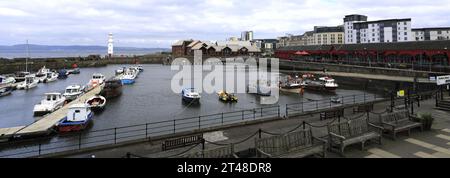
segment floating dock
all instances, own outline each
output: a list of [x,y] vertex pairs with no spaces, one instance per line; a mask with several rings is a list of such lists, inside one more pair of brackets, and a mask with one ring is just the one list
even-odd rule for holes
[[67,104],[60,109],[52,113],[45,116],[41,119],[27,126],[16,127],[10,128],[0,128],[0,141],[10,139],[11,137],[34,136],[46,135],[51,133],[53,129],[59,122],[62,119],[67,115],[68,109],[70,105],[79,103],[83,103],[89,98],[99,93],[104,85],[100,85],[87,92],[81,96],[77,99]]

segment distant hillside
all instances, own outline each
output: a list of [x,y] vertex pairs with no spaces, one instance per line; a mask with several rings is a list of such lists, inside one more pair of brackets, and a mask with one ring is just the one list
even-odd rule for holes
[[[34,58],[41,58],[64,57],[85,57],[91,55],[106,55],[107,51],[107,46],[88,46],[76,45],[68,46],[46,45],[41,45],[29,44],[29,57]],[[114,47],[114,55],[125,56],[142,55],[163,52],[168,52],[171,50],[167,48],[146,48],[124,47]],[[0,46],[0,58],[6,58],[10,59],[17,58],[23,58],[28,56],[27,51],[27,44],[17,44],[19,45],[7,46]]]
[[[46,50],[50,51],[61,50],[107,50],[107,46],[89,46],[77,45],[65,46],[45,45],[40,45],[30,44],[29,47],[30,50]],[[120,51],[127,51],[131,50],[138,51],[155,51],[153,52],[160,51],[168,51],[171,49],[165,48],[145,48],[125,47],[116,47],[113,49]],[[19,45],[8,46],[4,46],[0,45],[0,50],[26,50],[28,45],[24,44],[17,44]]]

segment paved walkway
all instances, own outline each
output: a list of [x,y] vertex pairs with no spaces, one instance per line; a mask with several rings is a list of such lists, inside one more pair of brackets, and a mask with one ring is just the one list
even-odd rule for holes
[[[355,158],[450,158],[450,112],[442,111],[434,109],[434,100],[428,100],[421,103],[421,108],[415,108],[415,112],[431,112],[436,119],[431,131],[420,132],[420,130],[413,130],[410,137],[405,134],[399,134],[397,140],[392,140],[384,136],[382,145],[372,144],[367,145],[364,151],[359,150],[360,145],[348,146],[345,153],[346,157]],[[244,127],[237,127],[204,134],[205,139],[217,143],[235,143],[243,140],[256,133],[260,129],[273,133],[284,133],[299,126],[304,120],[315,125],[325,125],[328,121],[318,121],[320,117],[316,114],[314,115],[306,116],[253,125],[249,125]],[[187,147],[165,152],[161,152],[161,142],[146,142],[138,144],[117,148],[69,156],[70,157],[92,157],[93,154],[96,157],[123,157],[128,152],[138,155],[148,157],[168,157],[179,154],[185,151],[192,147]],[[235,145],[235,151],[239,152],[254,147],[254,138],[259,135],[258,134],[242,143]],[[313,128],[313,134],[316,136],[326,136],[326,128]],[[386,107],[388,102],[375,105],[375,112],[382,112]],[[346,116],[353,117],[357,116],[352,113],[351,109],[346,109]],[[341,157],[336,153],[328,153],[327,157]],[[192,148],[190,151],[201,150],[201,144]],[[216,145],[205,143],[206,149],[216,147]],[[262,134],[264,138],[268,134]],[[371,115],[371,120],[375,117]]]

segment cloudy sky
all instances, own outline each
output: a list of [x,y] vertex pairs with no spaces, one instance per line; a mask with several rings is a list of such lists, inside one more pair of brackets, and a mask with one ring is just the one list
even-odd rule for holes
[[115,33],[116,46],[147,47],[169,47],[175,40],[192,38],[206,40],[222,40],[232,36],[239,36],[241,31],[248,30],[253,30],[256,38],[274,38],[287,34],[299,34],[312,29],[314,25],[338,25],[343,23],[342,18],[347,14],[364,14],[369,16],[369,20],[375,20],[389,18],[413,18],[413,28],[422,27],[450,26],[450,0],[435,0],[431,1],[417,0],[294,0],[172,0],[28,0],[0,0],[0,45],[23,44],[27,38],[32,44],[63,45],[105,45],[108,32]]

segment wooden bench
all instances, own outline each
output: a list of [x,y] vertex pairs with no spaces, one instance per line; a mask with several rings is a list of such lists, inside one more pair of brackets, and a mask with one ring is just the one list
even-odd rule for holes
[[333,118],[343,117],[344,115],[344,110],[342,109],[338,110],[328,111],[320,113],[320,120],[335,119]]
[[169,150],[183,147],[193,145],[198,144],[203,142],[203,135],[201,134],[197,134],[199,135],[194,135],[177,138],[168,140],[165,140],[162,144],[162,151],[166,151]]
[[322,157],[326,157],[326,146],[327,144],[325,140],[319,138],[313,137],[311,129],[299,131],[277,136],[273,136],[266,138],[255,138],[255,146],[257,154],[257,157],[272,158],[298,158],[316,155],[318,155]]
[[366,104],[360,105],[356,107],[353,108],[353,113],[369,112],[373,111],[374,107],[374,104],[372,103],[368,104]]
[[344,151],[345,147],[358,143],[361,143],[361,150],[364,150],[365,142],[372,140],[377,140],[378,144],[381,144],[382,132],[383,128],[375,125],[369,122],[367,116],[359,119],[350,120],[343,122],[327,125],[328,130],[330,149],[330,151],[338,151],[344,157]]
[[181,157],[188,158],[240,158],[235,154],[234,150],[234,146],[233,144],[229,144],[231,145],[219,147],[211,149],[205,150],[200,151],[187,154]]
[[411,117],[409,116],[409,112],[408,110],[405,110],[401,111],[395,111],[397,112],[383,114],[379,116],[379,122],[383,128],[385,132],[389,132],[391,134],[391,138],[395,140],[396,138],[397,133],[405,131],[409,132],[408,133],[408,137],[410,134],[410,130],[414,128],[420,128],[423,132],[423,127],[422,123],[412,121]]

